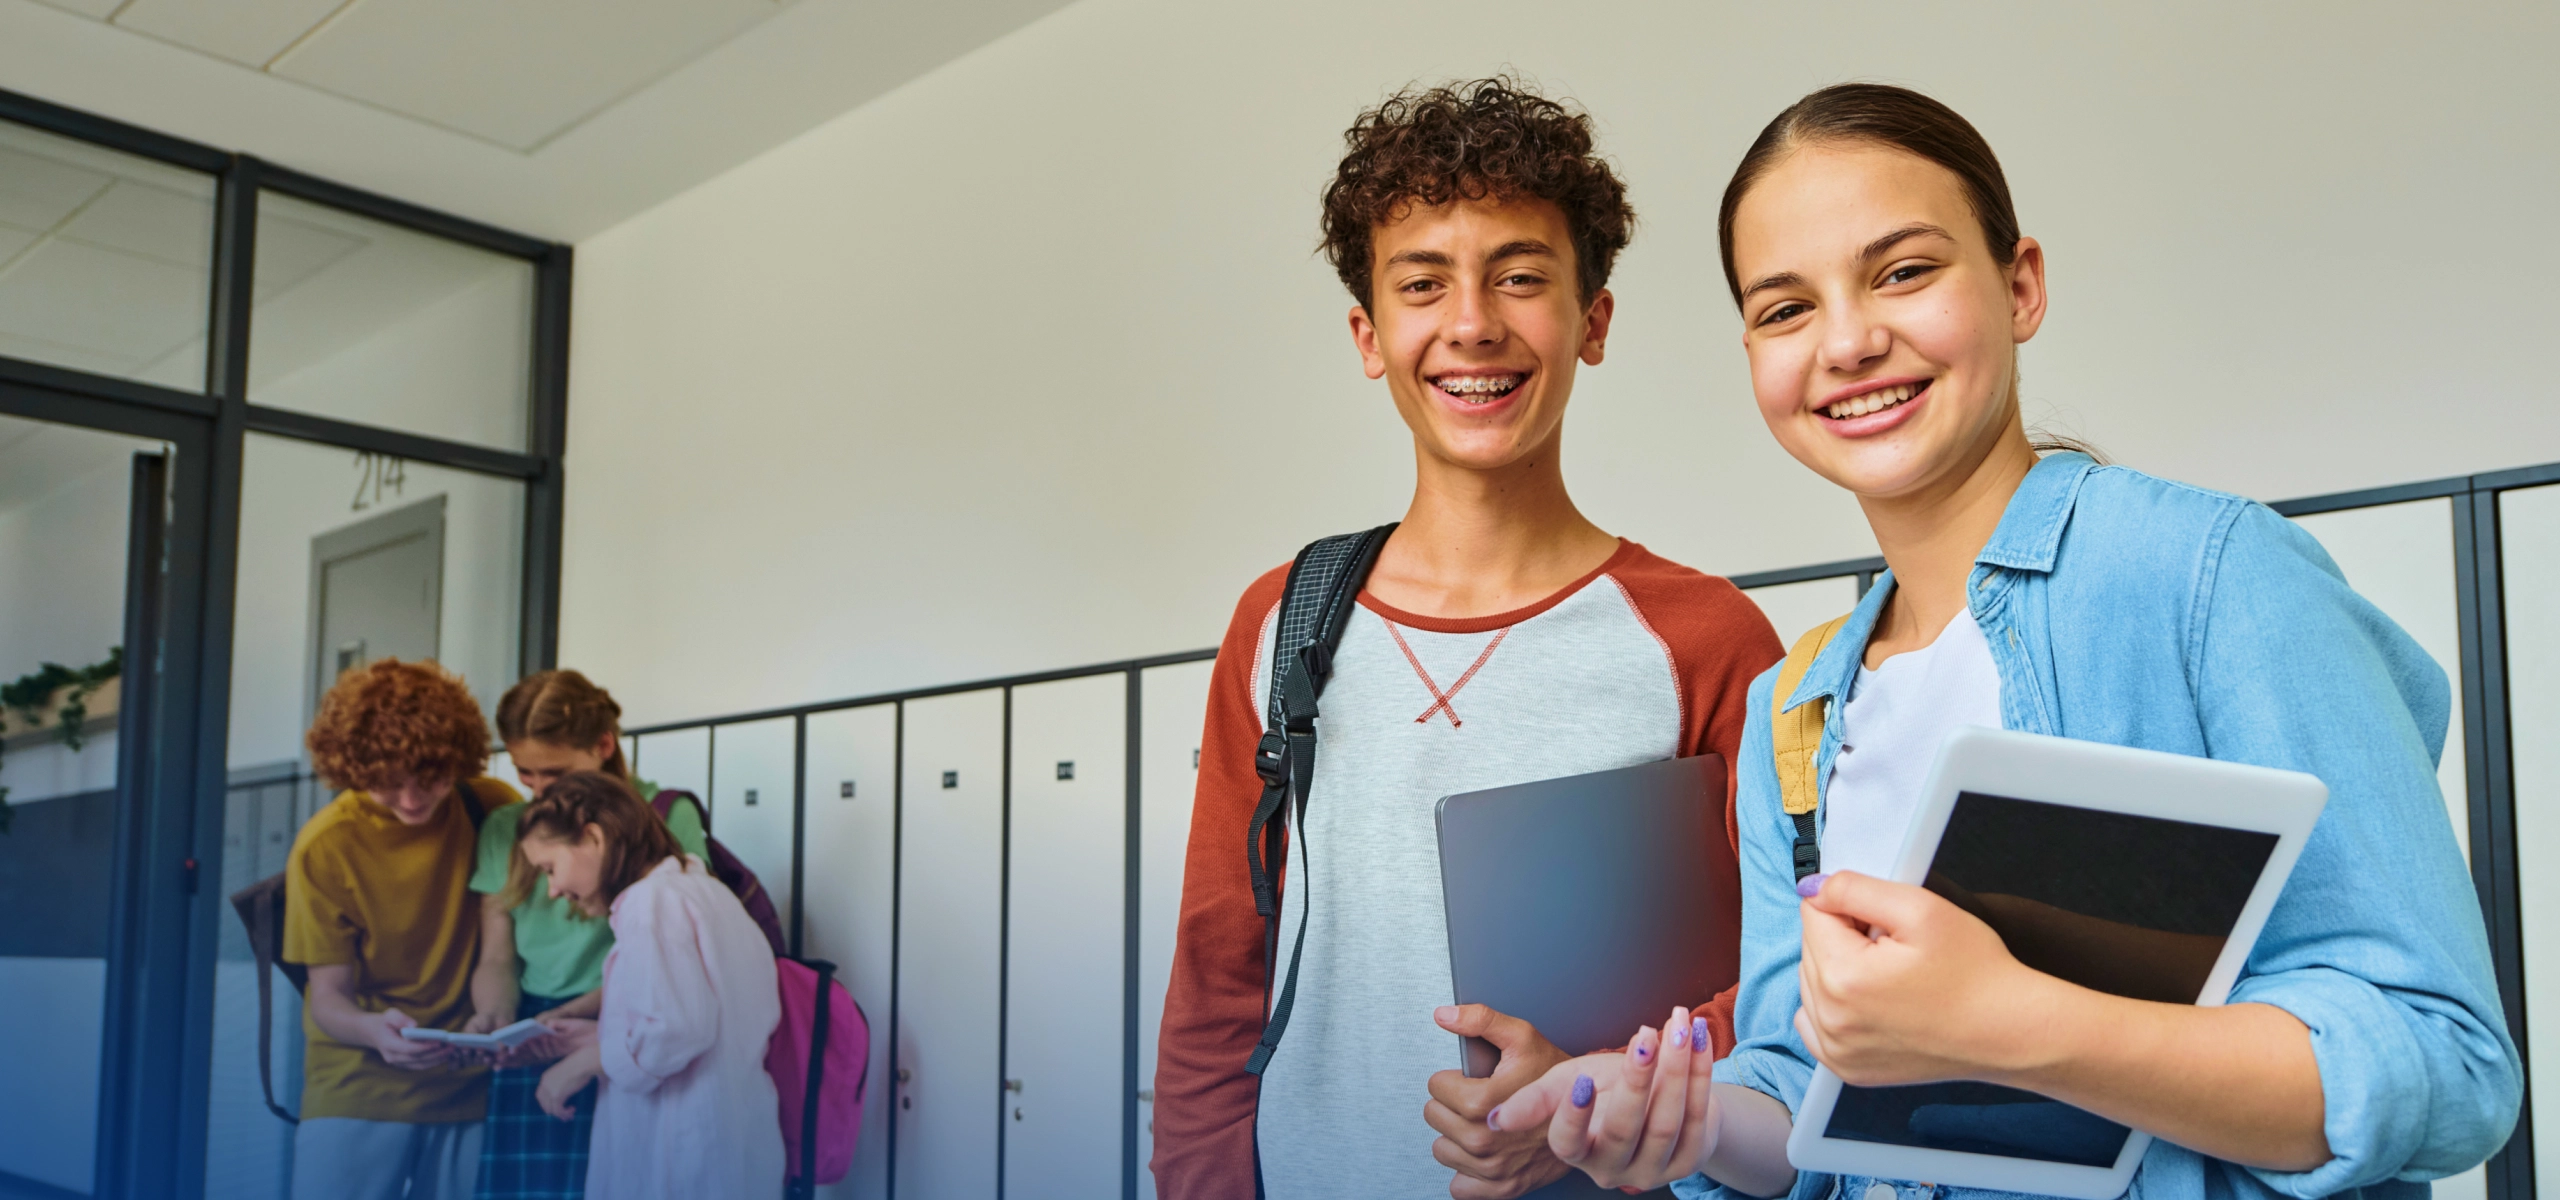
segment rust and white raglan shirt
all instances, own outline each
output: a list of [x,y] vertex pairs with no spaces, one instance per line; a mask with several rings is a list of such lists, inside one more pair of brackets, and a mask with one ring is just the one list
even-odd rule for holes
[[[1488,617],[1446,620],[1401,612],[1364,593],[1345,631],[1321,704],[1319,752],[1307,818],[1312,869],[1292,836],[1282,879],[1281,969],[1311,894],[1313,906],[1291,1019],[1275,1056],[1260,1081],[1243,1069],[1263,1030],[1273,978],[1247,875],[1246,832],[1262,786],[1251,762],[1262,727],[1285,565],[1259,578],[1238,605],[1214,667],[1156,1083],[1153,1172],[1165,1200],[1249,1200],[1258,1170],[1269,1200],[1446,1197],[1451,1173],[1430,1154],[1436,1134],[1421,1118],[1431,1074],[1458,1065],[1458,1043],[1431,1015],[1453,999],[1432,810],[1445,795],[1711,752],[1735,763],[1750,681],[1783,655],[1775,634],[1754,603],[1731,585],[1625,543],[1591,574],[1530,607]],[[1731,1046],[1731,991],[1704,1004],[1719,1055]],[[1730,799],[1713,827],[1734,839]]]

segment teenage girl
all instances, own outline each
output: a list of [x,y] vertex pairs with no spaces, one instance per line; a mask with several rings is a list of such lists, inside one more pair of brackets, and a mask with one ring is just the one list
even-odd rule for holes
[[519,825],[519,851],[548,876],[548,892],[610,921],[616,941],[605,962],[603,1008],[596,1023],[566,1025],[572,1052],[545,1071],[536,1096],[547,1112],[565,1117],[570,1099],[601,1078],[585,1195],[605,1200],[779,1195],[785,1162],[776,1089],[763,1063],[781,1013],[774,956],[762,931],[731,890],[711,874],[702,857],[683,853],[666,826],[618,777],[598,772],[572,772],[553,783],[528,805]]
[[[1686,1011],[1616,1053],[1563,1063],[1495,1114],[1506,1127],[1547,1121],[1552,1148],[1604,1184],[1647,1187],[1685,1178],[1683,1194],[1919,1199],[1962,1189],[1796,1172],[1783,1145],[1815,1062],[1862,1086],[1973,1079],[2030,1090],[2157,1136],[2131,1186],[2135,1197],[2311,1197],[2363,1189],[2410,1197],[2493,1154],[2517,1122],[2521,1071],[2494,986],[2481,915],[2436,784],[2450,704],[2445,675],[2402,631],[2349,589],[2315,540],[2263,506],[2060,452],[2041,456],[2020,422],[2016,347],[2036,333],[2047,307],[2044,251],[2019,229],[1997,158],[1971,125],[1939,103],[1900,88],[1848,84],[1810,94],[1771,122],[1742,161],[1722,203],[1722,245],[1760,410],[1782,447],[1859,500],[1889,567],[1788,696],[1773,695],[1776,670],[1754,684],[1738,772],[1745,925],[1736,1051],[1711,1069]],[[2225,1007],[2118,998],[2024,967],[1988,926],[1926,889],[1882,881],[1939,740],[1958,724],[1978,724],[2304,771],[2325,781],[2331,797]],[[1818,758],[1821,872],[1798,885],[1772,755],[1772,712],[1828,698]],[[2245,320],[2243,280],[2216,280],[2209,292]],[[2139,364],[2166,387],[2176,371]]]
[[[470,888],[481,895],[481,956],[472,978],[472,1032],[486,1032],[521,1019],[593,1019],[601,1011],[603,964],[614,940],[610,926],[549,893],[545,880],[515,860],[520,806],[493,810],[482,826]],[[544,1112],[535,1095],[544,1064],[568,1052],[563,1042],[545,1037],[497,1059],[475,1194],[478,1200],[571,1200],[584,1194],[594,1094],[572,1098],[565,1122]],[[527,677],[508,690],[497,707],[497,730],[520,780],[531,794],[573,771],[601,771],[619,778],[630,777],[619,742],[619,706],[608,693],[574,670],[547,670]],[[706,856],[704,824],[694,805],[675,805],[665,823],[684,854]],[[655,785],[637,782],[643,801],[655,795]]]

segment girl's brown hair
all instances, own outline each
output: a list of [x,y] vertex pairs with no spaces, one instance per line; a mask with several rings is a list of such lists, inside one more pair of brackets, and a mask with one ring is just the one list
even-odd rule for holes
[[1734,220],[1739,204],[1752,186],[1790,152],[1804,145],[1831,142],[1868,142],[1902,150],[1941,166],[1954,175],[1964,191],[1995,261],[2004,269],[2012,265],[2021,233],[2005,174],[1989,144],[1972,124],[1941,102],[1906,88],[1870,83],[1848,83],[1824,88],[1804,96],[1772,119],[1744,155],[1724,193],[1719,214],[1719,244],[1728,288],[1738,308],[1742,298],[1734,260]]
[[603,771],[626,780],[631,776],[618,738],[620,709],[609,693],[575,670],[557,669],[538,672],[519,681],[502,698],[496,712],[500,741],[510,743],[531,740],[562,747],[587,748],[610,736],[614,738],[613,748],[603,764]]
[[326,692],[305,740],[315,771],[339,788],[370,791],[401,782],[429,783],[463,781],[485,770],[489,753],[489,730],[478,703],[461,678],[432,662],[385,658],[347,671]]
[[574,844],[582,840],[589,825],[601,829],[605,856],[600,876],[600,899],[607,904],[661,863],[684,852],[655,811],[640,799],[621,778],[598,771],[579,771],[566,774],[529,801],[518,821],[518,848],[513,857],[508,887],[500,902],[511,910],[531,895],[534,874],[521,851],[522,843],[534,837]]

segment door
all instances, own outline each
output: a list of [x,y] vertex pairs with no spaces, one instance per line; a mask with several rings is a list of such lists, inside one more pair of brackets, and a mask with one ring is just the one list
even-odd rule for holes
[[903,719],[895,1031],[892,1194],[914,1200],[992,1200],[996,1196],[1001,1065],[1001,961],[1006,693],[992,689],[905,702]]
[[[2560,860],[2560,484],[2507,491],[2497,496],[2506,654],[2505,672],[2512,765],[2513,816],[2523,962],[2526,1029],[2560,1030],[2560,873],[2550,866]],[[2560,1076],[2547,1055],[2544,1066],[2530,1073],[2531,1143],[2535,1150],[2535,1186],[2541,1196],[2560,1195],[2560,1083],[2544,1088]]]
[[1139,896],[1138,1194],[1148,1200],[1154,1197],[1154,1178],[1145,1165],[1152,1157],[1153,1092],[1159,1033],[1170,974],[1209,682],[1214,664],[1206,661],[1151,668],[1141,672],[1141,793]]
[[312,544],[312,628],[307,715],[316,713],[320,699],[340,675],[376,659],[435,659],[439,657],[446,498],[439,496],[314,537]]
[[147,639],[157,624],[144,616],[158,594],[168,461],[155,443],[64,426],[0,416],[0,683],[9,684],[7,707],[0,709],[0,913],[0,1077],[0,1193],[13,1194],[11,1184],[44,1195],[90,1195],[96,1182],[118,815],[140,810],[150,665],[159,659]]
[[872,1036],[862,1129],[848,1177],[819,1191],[827,1200],[884,1200],[888,1196],[889,1122],[896,1101],[888,1080],[897,823],[897,705],[890,704],[812,714],[806,719],[805,832],[802,908],[804,954],[837,963],[838,973],[869,1020]]
[[1103,1200],[1121,1195],[1127,999],[1128,886],[1127,675],[1114,673],[1013,688],[1005,989],[1004,1195],[1049,1200]]
[[713,834],[753,873],[774,905],[787,940],[790,936],[795,830],[795,720],[786,717],[715,727],[710,744],[712,749],[710,810]]

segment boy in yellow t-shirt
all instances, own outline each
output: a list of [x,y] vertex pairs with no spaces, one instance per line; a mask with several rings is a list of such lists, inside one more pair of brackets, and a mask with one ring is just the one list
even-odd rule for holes
[[301,1122],[295,1134],[293,1200],[469,1200],[479,1155],[487,1072],[442,1044],[407,1040],[400,1031],[413,1027],[459,1030],[473,1016],[468,984],[478,949],[478,901],[467,888],[481,818],[518,798],[506,784],[483,777],[491,737],[478,705],[460,679],[431,663],[384,660],[347,673],[329,691],[305,740],[317,772],[345,790],[300,831],[287,864],[284,960],[310,967],[304,1017],[307,1052]]

